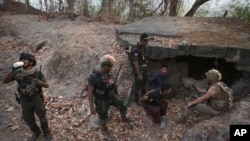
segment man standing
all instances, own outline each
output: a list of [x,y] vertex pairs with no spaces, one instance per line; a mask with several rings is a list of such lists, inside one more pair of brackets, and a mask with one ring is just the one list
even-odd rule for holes
[[163,84],[167,82],[167,76],[168,70],[168,66],[163,64],[162,66],[161,64],[161,68],[160,71],[157,72],[152,74],[150,78],[149,79],[149,84],[153,89],[158,88],[160,88]]
[[136,45],[132,47],[130,54],[133,64],[132,66],[135,74],[135,81],[133,84],[132,89],[132,93],[134,97],[134,101],[135,101],[137,105],[140,105],[139,100],[140,94],[139,94],[140,92],[142,96],[143,95],[146,93],[147,75],[147,61],[145,57],[145,47],[147,46],[149,39],[149,35],[148,35],[144,33],[140,36],[140,42]]
[[[197,88],[197,92],[204,94],[204,95],[193,101],[189,102],[183,115],[182,113],[181,116],[174,119],[175,123],[185,123],[187,118],[191,115],[192,115],[194,111],[198,111],[199,113],[206,114],[212,116],[216,116],[228,110],[232,107],[233,101],[232,93],[233,95],[233,93],[231,89],[224,84],[225,83],[220,82],[221,78],[222,77],[220,72],[216,69],[212,69],[205,73],[207,77],[208,82],[210,85],[210,89],[209,87],[208,91]],[[206,102],[208,103],[203,103]]]
[[28,53],[21,53],[19,60],[21,62],[15,62],[12,67],[12,71],[8,73],[6,77],[4,78],[3,83],[8,83],[13,81],[17,81],[18,85],[18,93],[20,96],[20,102],[22,109],[22,116],[24,120],[27,124],[32,132],[32,136],[27,140],[31,141],[35,141],[39,136],[41,132],[41,131],[37,124],[36,123],[34,114],[36,113],[40,120],[41,128],[43,132],[44,136],[47,141],[51,141],[52,137],[51,133],[49,129],[48,122],[46,118],[46,111],[45,106],[41,97],[42,93],[42,87],[46,88],[50,87],[49,86],[42,72],[36,70],[34,67],[36,65],[36,61],[34,56]]
[[[89,101],[91,114],[95,115],[96,111],[99,116],[99,123],[102,127],[104,136],[108,139],[111,139],[111,136],[109,132],[106,124],[108,117],[108,111],[111,105],[117,107],[120,111],[121,117],[124,122],[129,122],[133,120],[131,119],[126,117],[127,109],[127,108],[124,103],[121,99],[116,93],[116,87],[117,87],[114,83],[112,74],[110,72],[115,63],[115,59],[114,57],[109,55],[104,55],[100,60],[100,70],[93,70],[88,79],[88,99]],[[94,104],[95,102],[95,106],[94,108]]]
[[140,98],[141,103],[144,108],[149,115],[153,117],[152,118],[153,123],[161,125],[160,126],[160,128],[164,128],[166,123],[161,121],[162,116],[166,115],[166,111],[168,106],[168,103],[164,100],[165,96],[171,92],[171,85],[168,83],[163,83],[160,88],[153,90],[147,93],[147,94]]

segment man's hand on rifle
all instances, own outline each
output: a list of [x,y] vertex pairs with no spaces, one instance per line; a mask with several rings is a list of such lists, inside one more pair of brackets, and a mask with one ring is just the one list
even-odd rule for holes
[[38,79],[33,79],[34,84],[39,86],[43,86],[44,84],[44,82]]

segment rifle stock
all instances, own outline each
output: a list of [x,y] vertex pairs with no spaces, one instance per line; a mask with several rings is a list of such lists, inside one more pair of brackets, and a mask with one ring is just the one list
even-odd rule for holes
[[118,77],[123,64],[120,64],[118,71],[116,74],[114,81],[114,84],[118,83],[117,82]]

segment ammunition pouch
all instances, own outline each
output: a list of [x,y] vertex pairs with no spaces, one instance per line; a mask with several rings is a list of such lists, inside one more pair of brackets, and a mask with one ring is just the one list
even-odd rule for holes
[[18,88],[19,95],[27,96],[31,96],[35,94],[37,94],[41,92],[41,88],[40,88],[34,84],[33,83],[31,84],[20,84]]
[[117,85],[113,83],[112,84],[106,83],[105,83],[104,87],[101,89],[96,89],[94,93],[94,96],[96,100],[103,100],[109,98],[111,95],[112,97],[112,94],[116,93],[117,89]]

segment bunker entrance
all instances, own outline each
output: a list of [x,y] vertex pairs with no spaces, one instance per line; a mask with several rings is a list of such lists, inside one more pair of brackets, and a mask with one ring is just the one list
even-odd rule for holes
[[222,79],[221,81],[225,83],[229,86],[232,86],[234,82],[240,79],[241,76],[242,78],[242,74],[241,72],[236,70],[235,65],[234,63],[227,62],[223,59],[208,58],[200,57],[186,56],[182,56],[180,57],[176,57],[176,63],[182,62],[186,62],[188,65],[188,77],[191,77],[195,79],[200,80],[206,79],[205,72],[206,72],[212,68],[214,68],[220,71],[222,75]]
[[182,86],[183,86],[183,78],[191,78],[197,80],[206,81],[205,71],[206,72],[213,68],[218,69],[222,74],[222,79],[221,81],[225,83],[230,87],[237,81],[242,77],[242,72],[236,70],[235,65],[234,63],[227,62],[223,59],[207,58],[202,57],[184,56],[180,56],[176,57],[158,61],[154,61],[150,63],[149,64],[149,74],[153,73],[154,72],[159,71],[162,64],[167,65],[169,69],[168,70],[168,78],[169,82],[175,85]]

